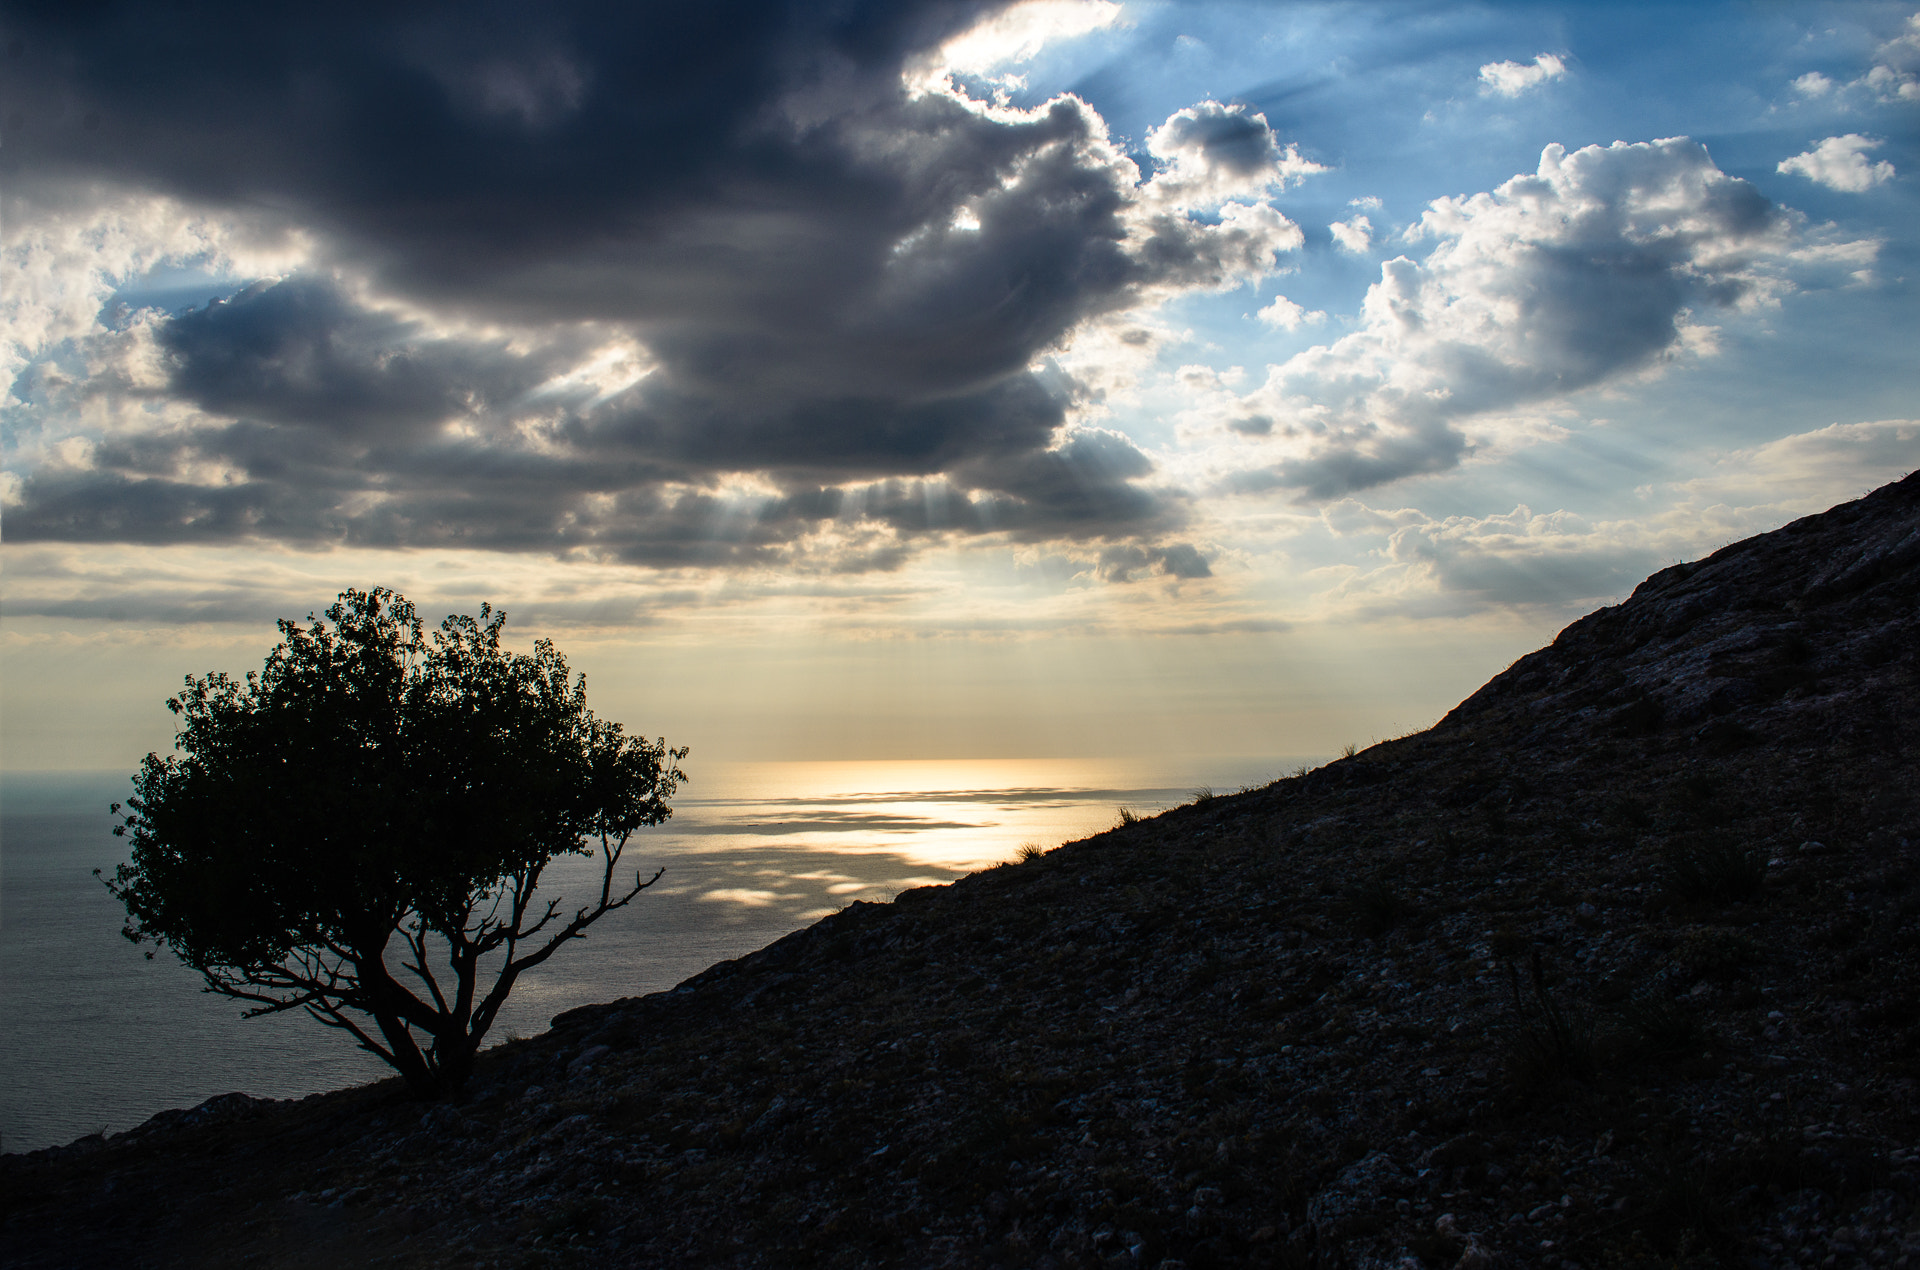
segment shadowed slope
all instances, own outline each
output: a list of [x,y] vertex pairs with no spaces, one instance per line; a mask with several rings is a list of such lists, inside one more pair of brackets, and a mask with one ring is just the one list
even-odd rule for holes
[[1211,799],[955,883],[848,910],[666,993],[569,1012],[544,1036],[484,1055],[472,1104],[425,1115],[383,1086],[279,1106],[231,1103],[111,1139],[5,1161],[0,1177],[13,1264],[390,1264],[860,1266],[1760,1264],[1919,1253],[1920,853],[1914,757],[1920,709],[1920,479],[1660,573],[1499,676],[1433,728],[1256,791]]

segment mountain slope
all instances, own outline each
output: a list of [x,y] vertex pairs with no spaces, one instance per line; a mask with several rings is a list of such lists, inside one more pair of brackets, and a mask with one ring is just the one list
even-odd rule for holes
[[977,1266],[1892,1264],[1920,1256],[1920,808],[1920,476],[1660,574],[1498,676],[1433,728],[1254,791],[1214,798],[885,905],[861,904],[667,993],[569,1012],[545,1036],[490,1051],[472,1104],[422,1113],[390,1084],[277,1106],[230,1098],[111,1139],[0,1161],[8,1264]]

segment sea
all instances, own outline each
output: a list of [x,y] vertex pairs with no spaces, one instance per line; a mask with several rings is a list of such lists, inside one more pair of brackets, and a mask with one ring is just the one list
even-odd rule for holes
[[[715,963],[744,955],[856,901],[887,901],[908,888],[942,883],[1014,858],[1027,843],[1046,850],[1112,826],[1122,806],[1149,814],[1192,799],[1201,789],[1224,793],[1265,783],[1318,756],[752,763],[695,765],[667,824],[638,832],[629,843],[622,867],[665,871],[657,883],[520,979],[486,1043],[537,1034],[558,1013],[582,1005],[667,990]],[[95,876],[126,859],[126,842],[112,837],[108,804],[130,792],[127,772],[0,773],[0,1152],[30,1151],[97,1132],[120,1133],[164,1109],[191,1107],[219,1093],[286,1099],[382,1079],[391,1071],[347,1036],[298,1013],[243,1019],[243,1003],[204,991],[201,979],[163,948],[153,958],[123,937],[124,910]],[[598,891],[598,866],[582,857],[562,856],[547,868],[542,893],[570,899]]]

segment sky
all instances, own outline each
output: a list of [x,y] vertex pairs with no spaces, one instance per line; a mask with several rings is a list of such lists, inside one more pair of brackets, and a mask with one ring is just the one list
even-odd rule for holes
[[1657,569],[1858,495],[1917,466],[1920,20],[1911,3],[1610,4],[973,2],[407,5],[34,4],[0,3],[0,660],[0,764],[13,771],[128,767],[171,740],[164,700],[187,674],[258,667],[281,617],[305,617],[346,587],[395,586],[431,615],[504,607],[510,640],[552,637],[585,674],[598,712],[715,760],[1320,754],[1425,727],[1502,667]]

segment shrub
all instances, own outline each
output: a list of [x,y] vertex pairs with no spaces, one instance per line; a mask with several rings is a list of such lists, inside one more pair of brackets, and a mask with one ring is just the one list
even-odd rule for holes
[[1640,1052],[1649,1056],[1668,1056],[1690,1052],[1701,1042],[1703,1031],[1699,1018],[1691,1009],[1668,996],[1662,990],[1633,996],[1620,1009],[1620,1018],[1629,1039]]
[[1668,1152],[1654,1156],[1638,1180],[1642,1195],[1638,1223],[1656,1247],[1679,1258],[1709,1250],[1731,1251],[1730,1212],[1704,1160],[1681,1160]]
[[1636,799],[1626,796],[1617,796],[1608,800],[1604,808],[1604,816],[1610,822],[1629,829],[1647,829],[1654,823],[1653,817],[1643,803]]
[[1667,890],[1683,903],[1746,899],[1758,894],[1763,887],[1767,867],[1764,853],[1738,844],[1722,833],[1708,832],[1670,842],[1663,853]]
[[1675,962],[1689,978],[1708,978],[1723,982],[1743,977],[1749,967],[1761,960],[1762,950],[1752,938],[1740,931],[1721,928],[1708,928],[1686,932],[1677,940],[1674,952]]
[[1591,1084],[1599,1070],[1592,1018],[1563,1011],[1549,991],[1539,951],[1535,949],[1528,960],[1528,981],[1533,989],[1531,1006],[1523,993],[1519,965],[1510,959],[1507,964],[1516,1023],[1509,1045],[1509,1070],[1516,1086],[1524,1090],[1540,1089],[1567,1080]]
[[1372,937],[1383,935],[1405,921],[1416,909],[1416,905],[1384,875],[1377,875],[1358,885],[1349,896],[1349,907],[1356,927],[1362,934]]

